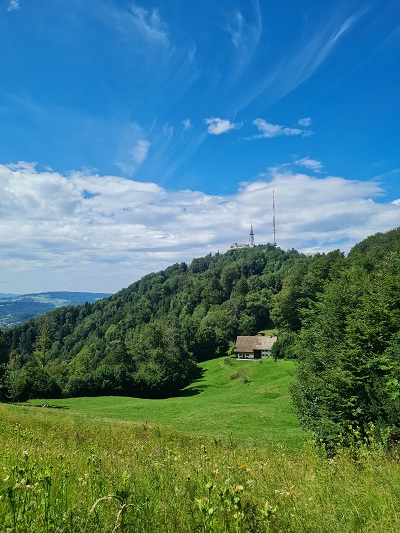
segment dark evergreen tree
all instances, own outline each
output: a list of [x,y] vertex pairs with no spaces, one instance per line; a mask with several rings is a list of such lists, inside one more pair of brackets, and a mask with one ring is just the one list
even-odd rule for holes
[[298,377],[292,389],[293,401],[299,418],[305,427],[311,429],[325,442],[332,443],[341,435],[350,435],[349,427],[357,428],[364,435],[370,424],[374,425],[378,434],[386,441],[399,438],[400,422],[399,388],[400,364],[399,339],[400,331],[400,253],[386,249],[386,256],[379,255],[372,266],[369,260],[367,268],[363,259],[358,265],[352,260],[349,266],[327,285],[315,304],[306,312],[300,335],[299,357],[300,361]]

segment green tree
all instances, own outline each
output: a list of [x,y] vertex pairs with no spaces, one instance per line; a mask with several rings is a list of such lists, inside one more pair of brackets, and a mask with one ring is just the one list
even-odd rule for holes
[[283,330],[279,332],[279,335],[276,341],[273,345],[271,351],[271,355],[275,360],[280,359],[293,359],[297,358],[297,345],[298,335],[290,331]]
[[302,324],[301,319],[301,311],[304,306],[304,296],[301,287],[302,281],[307,271],[307,262],[303,262],[284,279],[282,290],[275,295],[273,307],[271,311],[271,317],[274,323],[279,327],[284,329],[288,329],[295,332],[300,330]]
[[16,353],[12,351],[8,362],[5,367],[5,372],[3,378],[3,382],[6,392],[6,397],[10,399],[14,403],[23,398],[27,383],[27,374],[25,369],[21,365],[21,357]]
[[300,335],[299,357],[300,361],[298,377],[292,389],[292,396],[297,413],[304,426],[312,430],[326,442],[332,442],[341,434],[347,435],[350,426],[357,427],[362,433],[367,430],[368,424],[373,423],[382,437],[388,439],[398,438],[400,425],[400,414],[397,390],[400,365],[400,354],[398,350],[398,342],[400,326],[400,254],[389,254],[384,260],[375,262],[373,271],[355,265],[344,271],[327,286],[315,305],[307,312]]

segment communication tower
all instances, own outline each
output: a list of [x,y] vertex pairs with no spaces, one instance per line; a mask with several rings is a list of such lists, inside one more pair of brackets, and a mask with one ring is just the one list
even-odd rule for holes
[[275,206],[274,193],[274,189],[273,191],[273,200],[272,204],[273,210],[273,216],[272,220],[273,230],[273,245],[276,246],[276,233],[275,216]]
[[235,250],[247,248],[251,248],[255,246],[254,232],[252,224],[252,220],[250,229],[249,240],[248,244],[244,244],[232,243],[230,245],[230,249]]
[[251,225],[249,237],[249,247],[253,247],[255,246],[254,233],[252,223],[252,219],[251,221]]

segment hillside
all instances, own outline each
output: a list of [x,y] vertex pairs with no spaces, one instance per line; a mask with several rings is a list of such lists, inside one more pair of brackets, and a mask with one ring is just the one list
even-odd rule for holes
[[[241,361],[222,357],[199,364],[202,374],[200,378],[183,390],[179,396],[157,400],[122,397],[72,398],[48,401],[50,406],[59,418],[60,410],[68,416],[75,414],[86,416],[138,422],[170,428],[192,436],[206,435],[227,442],[231,439],[237,442],[245,442],[249,441],[265,448],[275,448],[279,443],[290,449],[298,448],[305,440],[306,434],[300,427],[292,411],[289,396],[289,386],[292,381],[296,362],[266,360],[261,362]],[[43,406],[43,400],[30,400],[29,405]]]
[[47,292],[45,293],[26,294],[20,295],[0,294],[0,328],[13,327],[33,317],[41,315],[57,307],[72,305],[79,305],[87,302],[91,303],[111,295],[107,293],[67,292]]
[[22,386],[16,397],[72,396],[91,395],[166,396],[174,393],[190,383],[197,375],[196,363],[225,354],[238,334],[252,334],[271,325],[270,313],[273,297],[281,288],[283,278],[300,262],[308,263],[310,259],[293,250],[285,252],[273,246],[258,246],[251,249],[234,251],[194,259],[190,265],[183,263],[174,265],[161,272],[150,274],[112,296],[92,304],[57,309],[5,332],[5,357],[12,353],[16,355],[15,366],[22,365],[27,373],[32,373],[34,377],[26,376],[32,387]]

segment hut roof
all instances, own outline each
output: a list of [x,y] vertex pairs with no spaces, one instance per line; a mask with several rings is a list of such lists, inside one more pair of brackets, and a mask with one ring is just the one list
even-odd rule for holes
[[276,342],[277,338],[276,336],[269,336],[258,335],[254,336],[238,336],[236,342],[236,347],[234,351],[240,353],[251,353],[255,350],[271,350],[272,346]]

